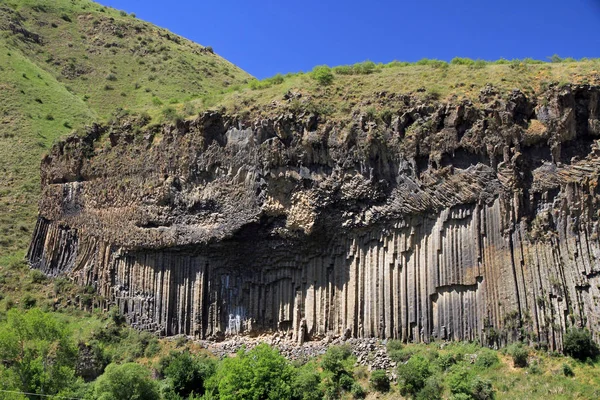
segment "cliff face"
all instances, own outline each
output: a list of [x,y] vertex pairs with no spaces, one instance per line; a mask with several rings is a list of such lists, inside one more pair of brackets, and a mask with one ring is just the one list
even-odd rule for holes
[[552,87],[537,101],[518,91],[499,94],[491,87],[482,90],[478,106],[466,101],[447,104],[417,101],[413,97],[379,93],[379,104],[393,111],[356,113],[344,121],[332,121],[313,113],[295,113],[287,106],[297,94],[286,95],[278,118],[249,120],[207,112],[196,120],[135,134],[131,122],[90,128],[85,137],[73,137],[56,145],[42,163],[43,196],[40,202],[40,215],[29,253],[30,265],[52,275],[66,274],[82,285],[93,285],[111,307],[117,307],[134,326],[170,335],[182,333],[203,337],[289,329],[298,340],[333,333],[357,337],[397,338],[409,341],[440,339],[475,339],[502,344],[526,336],[560,350],[564,331],[571,325],[586,325],[598,337],[600,318],[600,274],[598,233],[600,150],[595,140],[600,134],[599,86]]

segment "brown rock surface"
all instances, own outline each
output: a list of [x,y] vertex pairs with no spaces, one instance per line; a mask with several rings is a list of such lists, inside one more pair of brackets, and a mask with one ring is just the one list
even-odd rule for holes
[[600,150],[597,144],[600,87],[584,85],[550,88],[542,105],[516,91],[501,96],[490,89],[483,92],[481,106],[465,101],[454,104],[421,103],[406,95],[387,99],[395,111],[387,123],[359,114],[343,122],[312,114],[294,114],[283,107],[279,118],[253,121],[209,112],[192,121],[135,134],[130,123],[91,127],[84,137],[72,137],[56,145],[42,163],[43,196],[40,202],[40,215],[29,253],[31,265],[51,275],[66,274],[81,284],[94,285],[110,307],[118,307],[132,325],[167,335],[185,334],[212,339],[227,334],[289,331],[296,341],[300,331],[313,338],[331,334],[422,341],[441,339],[476,339],[503,344],[525,336],[560,350],[565,329],[574,324],[587,326],[598,337],[600,317],[600,276],[598,231]]

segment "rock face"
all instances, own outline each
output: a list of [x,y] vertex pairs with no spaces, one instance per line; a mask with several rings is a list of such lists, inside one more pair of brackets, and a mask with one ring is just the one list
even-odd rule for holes
[[501,344],[526,337],[560,350],[565,329],[573,325],[585,325],[598,337],[600,318],[600,245],[598,234],[600,151],[595,139],[600,135],[600,86],[550,87],[539,104],[518,91],[499,95],[491,86],[481,92],[481,102],[423,103],[410,96],[381,93],[379,107],[391,111],[356,113],[344,121],[334,121],[313,113],[292,113],[283,102],[279,117],[252,121],[208,112],[195,120],[137,133],[131,122],[91,127],[84,136],[74,136],[56,145],[42,163],[43,196],[40,202],[40,216],[28,256],[32,266],[52,275],[66,274],[80,284],[94,286],[109,307],[118,307],[132,325],[166,335],[185,334],[208,339],[230,334],[288,331],[297,341],[324,336],[398,338],[406,341],[471,340]]

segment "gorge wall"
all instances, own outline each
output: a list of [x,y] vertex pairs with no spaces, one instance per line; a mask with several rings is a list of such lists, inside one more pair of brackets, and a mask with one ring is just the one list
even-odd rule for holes
[[253,119],[210,112],[192,121],[139,130],[136,119],[126,119],[108,126],[95,126],[56,145],[42,163],[43,192],[39,218],[28,255],[31,265],[50,275],[65,274],[80,284],[94,286],[108,307],[117,307],[133,326],[167,335],[186,334],[202,338],[280,330],[289,331],[298,341],[331,333],[356,337],[398,338],[407,341],[476,339],[501,345],[524,337],[560,350],[565,329],[573,325],[588,327],[598,339],[600,316],[600,244],[598,236],[600,149],[595,139],[600,136],[600,86],[553,86],[535,100],[518,91],[500,93],[486,86],[477,104],[466,101],[443,103],[382,92],[376,105],[387,113],[357,112],[342,121],[309,112],[294,111],[289,103],[301,95],[290,93],[278,105],[278,117]]

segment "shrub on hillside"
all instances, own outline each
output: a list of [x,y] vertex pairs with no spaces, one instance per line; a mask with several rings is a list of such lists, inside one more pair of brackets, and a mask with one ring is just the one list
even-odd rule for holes
[[564,337],[563,344],[563,349],[565,354],[582,361],[588,358],[596,358],[600,353],[599,347],[593,340],[591,333],[587,329],[579,328],[571,328]]
[[159,363],[159,370],[167,379],[169,388],[179,396],[186,398],[192,394],[200,395],[204,395],[204,384],[209,377],[213,375],[216,369],[216,365],[214,361],[205,357],[200,357],[194,356],[187,351],[182,353],[173,352],[167,356],[162,358]]
[[568,364],[564,363],[561,367],[562,373],[567,377],[572,377],[574,376],[574,372],[573,370]]
[[311,77],[317,81],[321,85],[327,85],[331,84],[334,78],[331,68],[326,65],[319,66],[315,66],[311,73]]
[[424,387],[426,379],[430,377],[432,374],[430,363],[427,359],[419,355],[411,357],[405,364],[400,364],[397,368],[398,381],[399,381],[401,393],[404,395],[408,394],[415,395]]
[[370,74],[375,71],[376,67],[375,63],[371,61],[365,61],[360,63],[354,64],[352,68],[353,68],[355,74],[364,74],[362,75]]
[[508,351],[511,356],[513,360],[513,366],[522,368],[527,367],[528,363],[529,350],[519,342],[519,344],[515,344],[510,347]]
[[415,399],[420,400],[441,400],[444,389],[442,382],[440,377],[436,375],[432,375],[426,380],[423,388],[419,391],[415,397]]
[[453,367],[447,377],[446,381],[451,392],[453,394],[452,399],[465,399],[488,400],[494,399],[495,393],[491,382],[476,375],[463,364],[460,364]]
[[121,365],[111,364],[107,367],[103,375],[98,378],[94,386],[94,398],[105,400],[134,399],[155,400],[160,399],[157,383],[150,377],[150,371],[140,364],[134,363],[126,363]]
[[442,371],[444,371],[448,369],[457,362],[455,355],[451,353],[447,353],[439,356],[437,360],[437,364],[438,364]]
[[462,393],[466,394],[470,394],[471,388],[470,382],[471,378],[470,371],[463,362],[462,364],[458,364],[452,367],[446,378],[446,382],[452,394]]
[[291,398],[292,394],[293,368],[285,358],[276,350],[265,344],[261,344],[247,352],[243,349],[239,351],[236,357],[226,358],[219,363],[216,373],[209,379],[206,385],[206,389],[221,398],[274,399],[284,399]]
[[369,382],[371,387],[375,390],[379,392],[385,392],[389,391],[390,387],[390,381],[387,375],[385,370],[374,370],[371,374],[370,380]]
[[453,65],[474,65],[475,63],[475,61],[473,59],[460,57],[455,57],[449,62]]
[[358,382],[354,382],[352,386],[350,391],[354,399],[361,399],[365,398],[367,394],[365,390]]
[[31,282],[35,284],[37,284],[45,282],[47,278],[45,274],[41,271],[37,269],[33,269],[30,274]]
[[473,399],[480,400],[491,400],[495,398],[495,390],[494,390],[491,382],[476,375],[471,382],[471,395]]
[[480,367],[487,368],[491,367],[499,363],[499,359],[495,351],[490,349],[484,348],[478,354],[476,359],[475,364]]
[[322,357],[321,366],[325,371],[331,372],[334,376],[338,378],[343,374],[351,375],[352,368],[354,364],[354,360],[350,346],[344,345],[339,346],[330,346]]
[[337,74],[344,75],[352,75],[354,72],[352,67],[348,65],[344,65],[340,66],[337,66],[333,68],[333,72]]
[[293,399],[302,400],[319,400],[323,398],[323,392],[321,389],[320,384],[321,380],[319,375],[316,371],[316,367],[313,363],[308,363],[297,369],[292,382],[292,393]]

